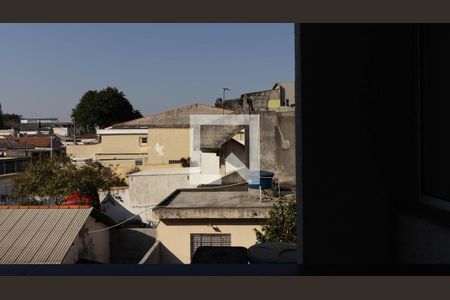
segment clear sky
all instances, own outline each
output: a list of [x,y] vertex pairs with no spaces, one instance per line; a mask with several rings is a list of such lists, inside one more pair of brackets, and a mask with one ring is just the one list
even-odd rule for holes
[[294,24],[0,24],[0,101],[4,113],[16,113],[28,117],[57,117],[64,121],[70,120],[71,110],[87,90],[99,90],[111,85],[124,92],[131,104],[145,115],[195,102],[213,105],[216,98],[222,97],[222,87],[230,88],[226,98],[239,97],[242,93],[270,89],[276,81],[294,81]]

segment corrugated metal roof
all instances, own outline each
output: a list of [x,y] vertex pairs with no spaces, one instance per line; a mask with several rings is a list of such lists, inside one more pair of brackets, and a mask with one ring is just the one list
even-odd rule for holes
[[92,208],[70,208],[57,207],[53,208],[14,208],[0,209],[0,264],[61,264],[65,256],[92,210]]

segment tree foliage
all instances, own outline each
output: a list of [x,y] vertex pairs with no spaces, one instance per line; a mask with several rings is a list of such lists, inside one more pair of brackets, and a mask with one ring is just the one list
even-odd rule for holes
[[3,128],[9,129],[12,128],[19,130],[20,128],[20,120],[22,117],[22,115],[5,113],[4,115],[3,113]]
[[0,128],[4,128],[4,123],[3,114],[1,106],[1,102],[0,105]]
[[77,191],[80,195],[88,195],[98,200],[97,189],[108,189],[113,186],[121,186],[125,185],[124,180],[120,178],[109,168],[104,166],[97,162],[88,161],[85,165],[78,167],[71,163],[68,157],[58,156],[51,159],[46,159],[30,164],[25,171],[19,175],[14,177],[14,196],[19,197],[27,197],[33,199],[37,197],[55,199],[59,204],[64,198]]
[[72,111],[72,119],[74,119],[77,125],[81,126],[88,132],[95,132],[95,127],[97,126],[103,128],[119,123],[142,117],[141,113],[132,106],[124,93],[113,87],[108,87],[100,91],[92,90],[87,91],[82,97],[77,105]]
[[254,228],[258,243],[273,242],[279,242],[296,243],[296,198],[291,196],[292,197],[282,197],[274,203],[273,208],[269,212],[269,218],[267,223],[261,227],[261,232]]

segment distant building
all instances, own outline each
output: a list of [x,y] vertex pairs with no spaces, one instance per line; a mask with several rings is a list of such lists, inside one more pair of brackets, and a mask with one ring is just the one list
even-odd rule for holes
[[221,107],[232,110],[239,113],[246,113],[268,111],[294,111],[295,103],[295,84],[292,82],[280,82],[274,85],[272,89],[242,94],[240,98],[223,100],[223,101],[216,102],[216,107]]
[[73,122],[62,122],[55,118],[21,118],[20,123],[20,127],[19,134],[21,135],[52,134],[56,134],[60,136],[68,136],[73,135],[74,131],[74,127]]
[[244,112],[265,111],[285,111],[294,110],[295,104],[295,87],[294,83],[276,83],[271,90],[269,90],[254,92],[244,94],[241,96],[242,100],[242,109]]
[[21,150],[26,156],[38,159],[46,157],[50,157],[56,155],[64,154],[64,150],[63,145],[59,137],[55,135],[27,135],[14,138],[16,137],[10,137],[9,140],[11,142],[17,142],[25,146]]
[[107,230],[94,233],[89,232],[104,229],[108,226],[98,218],[91,207],[83,206],[68,207],[60,206],[31,206],[27,207],[13,206],[0,206],[0,217],[2,221],[0,229],[0,264],[72,264],[83,260],[101,263],[110,263],[109,233]]
[[197,186],[191,184],[189,178],[189,174],[201,172],[199,168],[171,168],[167,169],[161,169],[147,170],[135,173],[129,175],[128,180],[129,187],[118,187],[114,188],[109,191],[99,191],[99,196],[101,203],[101,208],[103,212],[115,221],[118,222],[128,219],[133,215],[147,209],[147,211],[139,215],[138,219],[145,223],[154,221],[151,208],[159,203],[177,189],[182,188],[194,188]]
[[142,170],[160,168],[168,168],[181,167],[181,159],[190,157],[190,115],[213,114],[218,115],[234,113],[230,110],[225,110],[200,104],[191,104],[185,106],[154,114],[130,121],[114,125],[108,128],[97,131],[100,142],[92,145],[67,145],[67,155],[76,162],[82,162],[88,159],[96,160],[108,166],[115,168],[119,174],[125,175],[131,169],[138,167]]
[[3,204],[7,197],[14,191],[13,178],[25,170],[26,166],[31,162],[31,158],[21,157],[0,157],[0,205]]
[[258,197],[251,196],[247,190],[226,188],[204,189],[181,189],[174,192],[153,209],[156,221],[156,239],[159,244],[159,263],[178,263],[189,264],[197,248],[201,246],[239,246],[247,248],[257,243],[254,229],[260,230],[262,225],[267,221],[269,212],[273,205],[273,201],[265,199],[261,201]]

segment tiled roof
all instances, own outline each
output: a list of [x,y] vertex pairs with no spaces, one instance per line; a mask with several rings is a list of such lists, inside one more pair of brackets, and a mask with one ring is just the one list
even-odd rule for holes
[[[51,137],[47,135],[43,135],[45,136],[27,136],[29,137],[22,136],[18,138],[14,139],[20,143],[28,146],[28,148],[38,147],[41,148],[50,148],[51,144]],[[56,148],[60,146],[58,138],[54,136],[53,139],[53,147]]]
[[0,264],[59,264],[63,262],[65,256],[83,225],[93,209],[87,206],[75,206],[71,207],[65,206],[0,206]]

